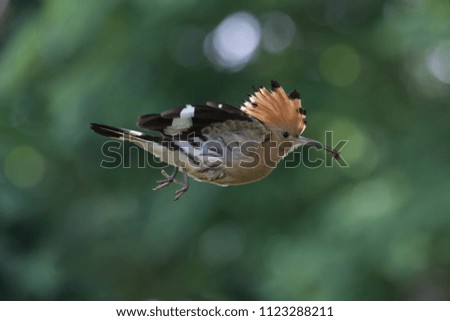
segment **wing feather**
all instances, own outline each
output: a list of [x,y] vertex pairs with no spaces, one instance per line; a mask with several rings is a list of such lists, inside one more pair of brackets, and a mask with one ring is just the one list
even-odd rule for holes
[[173,136],[177,135],[186,136],[192,135],[201,136],[201,130],[206,127],[214,123],[218,123],[230,120],[234,120],[253,121],[244,111],[223,103],[208,102],[207,105],[188,105],[174,108],[158,114],[149,114],[141,116],[138,120],[137,125],[140,128],[159,132],[165,136]]

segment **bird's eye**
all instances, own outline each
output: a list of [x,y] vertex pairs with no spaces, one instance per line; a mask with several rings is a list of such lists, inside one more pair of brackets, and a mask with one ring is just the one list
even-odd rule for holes
[[286,138],[289,136],[289,133],[287,132],[283,132],[282,135],[285,139]]

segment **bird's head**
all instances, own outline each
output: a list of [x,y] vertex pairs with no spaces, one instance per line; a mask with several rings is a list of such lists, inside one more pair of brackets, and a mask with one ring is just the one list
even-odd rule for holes
[[335,158],[339,157],[338,152],[325,145],[318,141],[301,136],[306,128],[306,111],[301,104],[301,97],[298,91],[295,90],[287,94],[277,81],[271,80],[271,91],[262,86],[255,88],[255,92],[249,96],[249,100],[244,102],[241,110],[263,123],[270,131],[271,139],[279,143],[286,142],[287,148],[286,153],[296,147],[303,145],[311,145],[320,149],[324,149],[333,154]]

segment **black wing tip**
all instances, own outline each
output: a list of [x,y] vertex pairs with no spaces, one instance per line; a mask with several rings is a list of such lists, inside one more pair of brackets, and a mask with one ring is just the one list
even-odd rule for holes
[[301,97],[300,93],[296,90],[292,91],[291,93],[289,93],[288,97],[291,99],[301,99]]
[[96,131],[111,130],[118,130],[120,129],[112,126],[96,123],[90,123],[90,127],[92,130],[98,132]]
[[276,89],[281,87],[278,81],[274,80],[271,80],[271,88],[272,90],[276,90]]
[[103,125],[98,123],[90,123],[90,128],[94,130],[94,129],[100,127],[105,126],[107,125]]
[[124,131],[123,129],[107,125],[100,124],[96,123],[91,123],[90,126],[91,129],[98,134],[102,135],[103,136],[114,138],[120,137],[122,136]]
[[[164,122],[164,120],[162,114],[146,114],[139,117],[136,123],[136,125],[138,128],[147,129],[153,124],[156,122],[159,123]],[[164,124],[165,127],[168,124]]]

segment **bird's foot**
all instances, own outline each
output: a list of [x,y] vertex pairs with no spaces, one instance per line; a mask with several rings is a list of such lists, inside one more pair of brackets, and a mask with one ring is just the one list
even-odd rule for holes
[[178,181],[175,179],[179,169],[176,167],[174,171],[171,175],[167,174],[168,173],[164,170],[161,170],[161,174],[167,179],[159,180],[157,180],[158,185],[152,189],[155,190],[155,191],[163,188],[168,186],[173,183],[180,185],[184,185],[183,183]]
[[175,201],[177,200],[188,191],[189,187],[189,180],[186,172],[184,170],[183,172],[184,180],[183,187],[175,192]]

